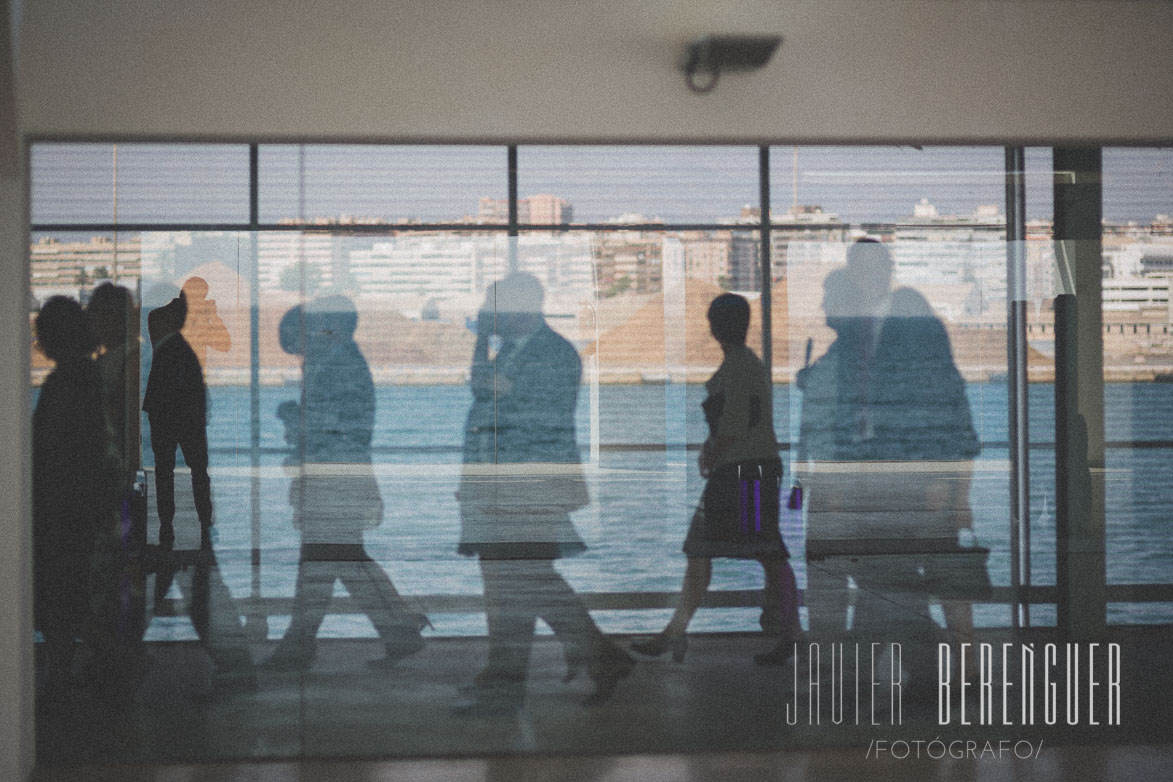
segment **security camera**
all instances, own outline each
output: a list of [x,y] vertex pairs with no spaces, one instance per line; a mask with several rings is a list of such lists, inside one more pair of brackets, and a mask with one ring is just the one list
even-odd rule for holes
[[[715,86],[721,72],[758,69],[767,64],[783,37],[774,35],[705,35],[689,43],[680,66],[686,73],[686,80],[690,88],[698,92],[707,92]],[[708,82],[698,83],[696,74],[709,74]]]

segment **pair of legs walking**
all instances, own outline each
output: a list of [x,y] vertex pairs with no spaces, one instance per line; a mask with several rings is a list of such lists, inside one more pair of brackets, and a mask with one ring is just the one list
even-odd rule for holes
[[597,686],[588,703],[604,701],[630,667],[630,661],[620,649],[604,637],[579,597],[555,568],[553,559],[504,559],[481,557],[480,564],[484,585],[489,648],[488,663],[474,686],[478,701],[471,710],[513,712],[522,705],[537,619],[541,618],[550,626],[564,650],[567,670],[564,680],[569,682],[579,671],[587,670]]
[[275,653],[265,665],[278,670],[307,670],[316,658],[316,636],[329,608],[336,581],[341,581],[352,598],[369,617],[385,647],[386,657],[371,662],[376,666],[389,665],[425,646],[419,631],[430,623],[423,614],[412,611],[382,567],[370,557],[362,543],[302,543],[298,570],[294,613],[290,626]]
[[[671,619],[660,635],[648,641],[633,644],[632,649],[642,654],[659,655],[671,649],[674,661],[682,661],[687,647],[685,632],[711,583],[712,559],[705,557],[688,557],[679,599]],[[763,604],[763,627],[771,625],[778,626],[783,637],[776,650],[757,657],[759,662],[768,663],[775,662],[767,656],[782,654],[799,631],[798,598],[795,576],[787,560],[781,557],[765,557],[758,559],[764,571],[765,581]]]

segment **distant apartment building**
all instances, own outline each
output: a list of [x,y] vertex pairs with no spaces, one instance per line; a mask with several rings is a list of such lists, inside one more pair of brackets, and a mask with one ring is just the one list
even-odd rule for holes
[[785,214],[772,214],[771,227],[771,279],[776,281],[787,277],[787,262],[791,243],[816,242],[841,244],[846,240],[850,232],[850,225],[842,221],[837,214],[825,212],[820,205],[793,205]]
[[495,245],[492,237],[445,236],[407,234],[375,240],[369,249],[355,249],[349,256],[349,273],[360,294],[366,296],[412,297],[442,301],[463,296],[472,296],[476,294],[479,268],[484,261],[503,254],[502,248]]
[[[561,225],[570,223],[573,218],[573,208],[567,200],[551,194],[537,194],[518,200],[518,223],[523,224],[546,225]],[[507,223],[509,215],[508,200],[489,197],[481,197],[478,203],[477,222],[486,224]]]
[[335,258],[337,237],[326,231],[266,231],[257,233],[257,270],[260,289],[264,291],[291,289],[291,277],[298,272],[299,265],[316,269],[313,274],[319,286],[328,287],[334,284]]
[[661,290],[662,274],[662,251],[663,237],[658,234],[649,235],[634,231],[598,232],[592,238],[592,253],[599,290],[604,295],[630,290],[640,293],[655,292]]
[[757,234],[752,232],[735,232],[729,232],[729,269],[728,288],[737,291],[761,291],[761,257],[762,243]]
[[104,280],[110,280],[134,287],[142,273],[142,238],[135,235],[116,239],[108,236],[95,236],[83,241],[65,241],[52,237],[41,237],[30,244],[30,284],[34,297],[40,300],[59,293],[74,296],[92,289],[93,285]]
[[[591,252],[592,244],[591,237],[583,233],[554,234],[546,232],[524,234],[518,238],[518,268],[533,274],[543,283],[548,297],[578,298],[594,296],[594,271]],[[483,280],[478,286],[481,292],[488,283]]]
[[690,279],[701,280],[717,285],[730,277],[730,242],[728,237],[717,237],[709,232],[699,231],[689,231],[677,234],[684,256],[683,264],[685,276]]

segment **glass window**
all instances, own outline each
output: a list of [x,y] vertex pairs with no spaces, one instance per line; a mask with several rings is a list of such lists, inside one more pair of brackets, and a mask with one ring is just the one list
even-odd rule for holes
[[524,224],[593,223],[730,223],[758,221],[757,149],[753,147],[687,147],[633,146],[625,147],[521,146],[518,151],[519,221]]
[[507,196],[506,151],[501,147],[435,146],[291,145],[261,145],[259,152],[259,210],[261,223],[506,223],[508,212],[495,208]]
[[94,144],[36,143],[31,148],[31,219],[33,224],[72,223],[98,224],[143,223],[247,223],[249,198],[248,149],[246,145],[212,144],[168,144],[142,143]]

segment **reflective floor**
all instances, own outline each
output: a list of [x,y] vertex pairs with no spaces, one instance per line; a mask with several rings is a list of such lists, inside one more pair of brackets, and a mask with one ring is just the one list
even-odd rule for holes
[[1145,782],[1173,777],[1173,750],[1167,746],[1087,747],[1050,748],[1037,760],[971,760],[940,762],[928,760],[867,760],[853,750],[796,751],[754,754],[736,753],[594,757],[573,756],[508,758],[383,761],[337,761],[321,760],[283,763],[211,764],[196,766],[126,766],[42,769],[33,776],[39,782],[218,782],[350,781],[377,782],[384,780],[442,780],[454,782],[492,782],[498,780],[566,780],[608,782],[623,780],[774,780],[794,782],[864,778],[878,782],[917,780],[1025,780],[1040,782],[1071,780],[1126,782]]
[[[692,636],[685,661],[641,660],[603,705],[583,705],[593,686],[584,674],[565,682],[567,670],[559,644],[548,637],[535,643],[524,705],[517,713],[469,712],[470,686],[487,653],[483,639],[437,639],[390,670],[373,670],[368,663],[382,655],[377,641],[322,640],[314,667],[309,672],[217,672],[205,649],[193,642],[154,645],[140,682],[121,693],[84,693],[66,707],[43,702],[37,719],[40,765],[153,764],[304,758],[464,757],[543,754],[591,755],[728,753],[850,748],[849,758],[884,754],[874,742],[976,741],[979,761],[998,751],[1008,763],[1013,742],[1028,741],[1041,760],[1051,748],[1081,744],[1128,745],[1166,742],[1170,727],[1164,653],[1173,635],[1168,628],[1137,628],[1112,634],[1124,650],[1122,724],[1109,727],[1096,690],[1098,726],[1045,725],[1041,702],[1035,726],[962,726],[955,711],[946,727],[938,725],[938,699],[920,699],[910,690],[895,725],[882,687],[873,707],[868,697],[866,663],[860,703],[855,714],[848,667],[847,710],[832,714],[830,683],[825,677],[814,716],[805,650],[798,670],[756,666],[750,654],[770,647],[769,638],[732,634]],[[259,660],[276,645],[268,641],[249,647]],[[980,636],[996,644],[1010,637],[1004,631]],[[1030,637],[1039,644],[1052,639],[1038,632]],[[979,722],[971,699],[968,720]],[[986,741],[994,742],[984,758],[979,755]],[[1015,720],[1016,700],[1007,711]]]

